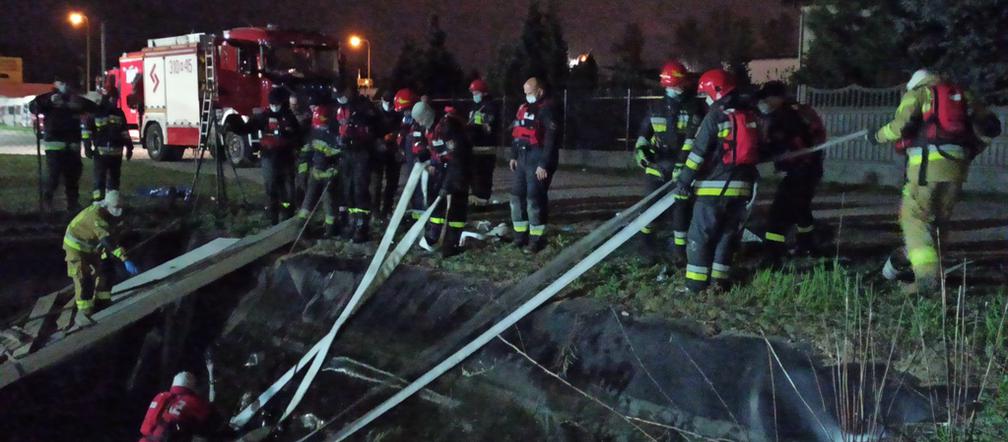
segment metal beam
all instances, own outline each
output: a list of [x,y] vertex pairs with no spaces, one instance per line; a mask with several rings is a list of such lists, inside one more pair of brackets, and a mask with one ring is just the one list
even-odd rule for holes
[[60,363],[152,313],[162,306],[174,302],[232,272],[293,241],[300,226],[296,219],[291,219],[271,228],[240,240],[216,254],[196,259],[190,264],[167,274],[162,278],[153,279],[147,284],[135,287],[136,293],[132,294],[93,316],[94,323],[74,330],[44,347],[19,359],[6,361],[0,367],[0,389],[36,372]]

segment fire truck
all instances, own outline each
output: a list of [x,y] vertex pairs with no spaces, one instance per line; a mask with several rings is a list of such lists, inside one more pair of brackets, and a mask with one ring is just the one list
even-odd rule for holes
[[[180,159],[187,148],[199,147],[202,138],[209,140],[223,140],[222,150],[235,165],[253,164],[258,148],[258,139],[235,129],[250,118],[254,110],[268,107],[268,92],[275,87],[286,87],[303,100],[310,94],[325,94],[341,77],[343,64],[337,40],[318,33],[284,30],[268,26],[236,28],[224,31],[219,35],[198,33],[148,40],[147,47],[135,52],[124,53],[119,60],[119,67],[106,72],[114,78],[119,91],[120,106],[124,111],[134,140],[142,144],[154,160],[167,161]],[[217,154],[217,149],[209,149],[212,154]]]

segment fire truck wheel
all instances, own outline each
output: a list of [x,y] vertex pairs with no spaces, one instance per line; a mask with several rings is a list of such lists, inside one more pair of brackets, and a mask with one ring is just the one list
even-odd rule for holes
[[236,166],[243,167],[252,165],[254,163],[252,149],[247,137],[229,131],[225,133],[225,147],[228,159]]
[[147,128],[144,134],[144,146],[147,150],[150,158],[156,161],[168,161],[175,159],[172,150],[165,145],[163,135],[159,123],[152,123]]

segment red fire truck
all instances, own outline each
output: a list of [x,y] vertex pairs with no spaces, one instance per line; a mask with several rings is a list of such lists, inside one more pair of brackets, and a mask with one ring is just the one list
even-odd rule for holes
[[208,83],[217,87],[210,106],[223,132],[224,147],[229,159],[238,166],[253,163],[258,146],[257,139],[227,129],[237,127],[238,120],[247,121],[255,108],[266,108],[269,92],[274,87],[287,87],[302,98],[312,93],[325,94],[340,78],[342,64],[338,40],[318,33],[284,30],[268,26],[239,28],[222,31],[221,35],[199,33],[148,40],[147,48],[121,55],[119,67],[107,72],[114,77],[120,92],[120,105],[127,117],[133,137],[145,147],[152,159],[163,161],[180,159],[186,148],[199,146],[201,121],[207,117],[201,110]]

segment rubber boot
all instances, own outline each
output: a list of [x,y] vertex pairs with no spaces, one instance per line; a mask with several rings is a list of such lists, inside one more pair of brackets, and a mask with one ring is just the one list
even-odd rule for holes
[[528,252],[533,254],[537,253],[542,250],[547,246],[547,241],[544,235],[534,235],[530,237],[529,244],[527,250]]
[[656,243],[658,239],[653,233],[649,234],[645,234],[641,233],[639,236],[639,251],[641,263],[644,267],[650,267],[656,265],[659,261],[660,250]]
[[666,241],[666,249],[669,250],[670,261],[673,266],[679,268],[684,267],[686,262],[686,245],[676,245],[674,236]]
[[352,218],[346,210],[340,210],[338,215],[336,224],[338,233],[341,238],[345,240],[351,240],[354,233],[354,227],[352,223]]
[[791,250],[791,254],[797,256],[803,256],[814,255],[816,252],[815,230],[808,232],[798,232],[795,236],[796,242],[795,247]]
[[435,246],[440,238],[442,228],[446,228],[443,225],[430,222],[429,221],[425,227],[424,237],[428,245]]
[[461,229],[446,226],[446,230],[441,250],[442,258],[448,258],[459,254],[463,251],[459,245],[459,243],[461,236]]
[[370,233],[369,235],[370,225],[367,215],[357,213],[353,217],[353,224],[352,243],[365,243],[369,241]]
[[883,267],[882,272],[883,277],[891,281],[898,281],[906,283],[910,283],[914,281],[914,275],[904,249],[901,248],[890,254]]
[[514,232],[514,238],[513,243],[515,247],[519,248],[523,248],[529,244],[529,236],[528,232]]
[[337,237],[339,234],[338,228],[335,223],[325,223],[324,226],[323,238],[330,239]]

